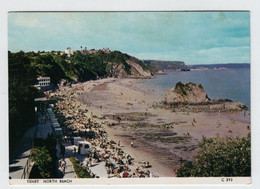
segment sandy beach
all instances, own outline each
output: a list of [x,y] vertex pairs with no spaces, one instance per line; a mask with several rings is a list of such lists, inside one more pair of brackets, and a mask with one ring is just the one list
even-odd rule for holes
[[[109,78],[73,85],[72,88],[81,87],[82,91],[75,96],[79,105],[88,109],[88,115],[92,117],[94,121],[100,123],[108,134],[108,138],[116,141],[120,141],[124,151],[130,154],[134,157],[136,162],[149,161],[152,166],[149,170],[161,177],[167,177],[176,176],[176,171],[181,165],[181,160],[191,160],[198,149],[197,145],[202,136],[211,137],[219,136],[224,137],[228,136],[237,137],[247,136],[250,126],[250,113],[245,111],[237,112],[187,112],[175,111],[155,106],[162,100],[162,96],[157,92],[146,88],[140,85],[141,80],[133,79],[122,79]],[[131,142],[135,143],[133,148]]]

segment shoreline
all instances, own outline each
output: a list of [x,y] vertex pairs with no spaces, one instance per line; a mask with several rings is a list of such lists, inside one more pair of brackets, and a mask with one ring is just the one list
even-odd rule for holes
[[[154,108],[153,105],[161,100],[159,94],[147,88],[141,88],[136,79],[124,79],[108,78],[104,79],[86,82],[72,85],[71,89],[76,90],[81,89],[75,96],[76,104],[89,110],[86,116],[91,118],[95,122],[99,123],[107,133],[109,139],[116,141],[120,140],[123,150],[135,158],[135,163],[142,161],[149,161],[153,167],[148,169],[160,177],[171,177],[176,176],[176,171],[180,165],[179,159],[192,160],[192,156],[198,151],[197,145],[202,136],[210,137],[214,137],[218,134],[222,137],[232,136],[233,137],[239,136],[240,137],[246,136],[249,131],[247,126],[250,125],[250,115],[243,116],[243,112],[227,113],[229,112],[218,113],[214,112],[208,113],[202,112],[198,113],[190,112],[174,112],[160,108]],[[132,140],[135,146],[133,149],[130,144]],[[115,118],[120,117],[120,121]]]

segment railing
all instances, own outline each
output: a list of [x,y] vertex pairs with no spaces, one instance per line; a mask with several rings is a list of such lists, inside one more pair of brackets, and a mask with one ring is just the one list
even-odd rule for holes
[[21,179],[26,179],[26,177],[28,173],[28,171],[30,167],[30,164],[31,160],[30,162],[31,158],[31,154],[29,154],[29,156],[24,167],[22,177],[21,175]]
[[[23,173],[21,177],[21,179],[26,179],[27,176],[29,172],[29,170],[31,163],[31,153],[30,151],[29,156],[23,169]],[[34,133],[34,138],[37,138],[38,127],[37,127]],[[32,145],[33,147],[33,144]]]

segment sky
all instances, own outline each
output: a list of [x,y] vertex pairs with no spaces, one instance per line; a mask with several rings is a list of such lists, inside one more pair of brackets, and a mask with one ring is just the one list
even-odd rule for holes
[[81,46],[90,49],[100,49],[107,47],[113,50],[118,50],[141,59],[165,60],[174,61],[184,61],[187,65],[200,64],[229,63],[250,63],[250,17],[249,12],[11,12],[8,16],[8,50],[12,52],[23,51],[50,51],[55,50],[64,51],[68,46],[75,50],[80,50]]

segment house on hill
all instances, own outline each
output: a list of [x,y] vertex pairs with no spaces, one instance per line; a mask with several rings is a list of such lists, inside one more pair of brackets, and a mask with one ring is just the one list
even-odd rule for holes
[[74,54],[74,51],[69,47],[64,51],[65,55],[66,53],[69,57]]

